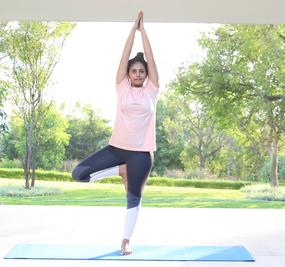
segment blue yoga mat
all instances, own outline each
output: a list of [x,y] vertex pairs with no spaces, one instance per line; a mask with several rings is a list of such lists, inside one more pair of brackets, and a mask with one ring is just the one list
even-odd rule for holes
[[18,244],[5,257],[5,259],[44,259],[67,260],[124,260],[147,261],[254,261],[253,258],[244,246],[133,246],[133,253],[128,256],[121,256],[117,247],[96,245],[47,244]]

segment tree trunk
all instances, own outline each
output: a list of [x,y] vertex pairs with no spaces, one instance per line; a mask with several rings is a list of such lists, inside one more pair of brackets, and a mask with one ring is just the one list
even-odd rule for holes
[[199,156],[200,160],[199,158],[200,164],[200,168],[201,170],[205,169],[206,161],[206,159],[203,154],[200,154]]
[[25,162],[25,167],[24,171],[25,177],[25,187],[26,189],[30,189],[30,185],[31,167],[32,149],[32,126],[28,123],[27,122],[26,129],[26,145]]
[[30,130],[29,126],[26,126],[26,145],[25,160],[24,169],[25,183],[25,187],[26,189],[30,189],[30,180],[29,182],[30,176],[30,172],[31,154],[31,141]]
[[34,126],[33,140],[33,144],[32,163],[32,178],[31,187],[33,187],[35,186],[36,174],[37,163],[40,146],[40,127],[39,120],[38,116],[37,119],[34,111],[33,115],[33,119],[35,127]]
[[278,179],[278,165],[277,150],[278,152],[277,145],[277,141],[273,136],[270,149],[270,174],[271,186],[273,187],[277,187],[279,186]]
[[32,178],[31,187],[32,189],[35,185],[35,168],[33,165],[32,170]]
[[202,152],[200,153],[199,154],[199,177],[200,179],[205,178],[205,174],[206,170],[205,171],[206,162],[206,158],[203,154]]
[[30,188],[29,181],[28,163],[28,152],[27,143],[26,145],[25,159],[24,168],[24,172],[25,184],[25,188],[28,189]]
[[35,146],[33,150],[32,161],[32,178],[31,187],[34,187],[35,185],[36,174],[35,169],[36,171],[36,165],[37,151],[37,147]]
[[233,162],[232,158],[230,156],[227,162],[227,169],[226,167],[227,175],[228,177],[232,176]]

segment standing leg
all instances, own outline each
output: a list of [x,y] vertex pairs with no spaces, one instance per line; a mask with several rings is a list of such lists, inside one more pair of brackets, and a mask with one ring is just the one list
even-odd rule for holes
[[140,206],[141,202],[141,197],[143,190],[144,186],[146,182],[152,166],[152,156],[150,152],[130,152],[127,159],[127,180],[128,184],[127,199],[127,208],[125,226],[124,234],[121,246],[121,252],[123,255],[127,255],[131,253],[129,241],[131,237],[134,230],[136,224]]
[[128,189],[127,182],[127,165],[125,164],[123,164],[119,166],[119,177],[120,175],[123,179],[124,186],[125,188],[126,193]]

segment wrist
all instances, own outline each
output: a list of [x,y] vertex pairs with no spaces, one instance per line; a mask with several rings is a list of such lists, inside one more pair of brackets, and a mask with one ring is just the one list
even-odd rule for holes
[[134,31],[134,33],[137,29],[137,25],[133,25],[133,26],[131,30],[132,31]]

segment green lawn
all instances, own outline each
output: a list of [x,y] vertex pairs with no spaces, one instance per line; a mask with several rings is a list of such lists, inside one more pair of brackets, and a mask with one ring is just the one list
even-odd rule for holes
[[[143,197],[143,206],[148,207],[171,207],[222,208],[285,208],[285,203],[280,201],[259,201],[246,199],[245,194],[237,190],[206,189],[173,187],[151,186],[146,186]],[[64,193],[60,195],[51,196],[23,197],[19,198],[13,197],[0,197],[0,204],[38,205],[51,205],[106,206],[125,206],[125,193],[122,185],[112,184],[86,183],[66,182],[59,182],[37,181],[37,184],[61,187]],[[0,181],[0,186],[8,183],[24,185],[24,180],[6,179],[1,178]]]

